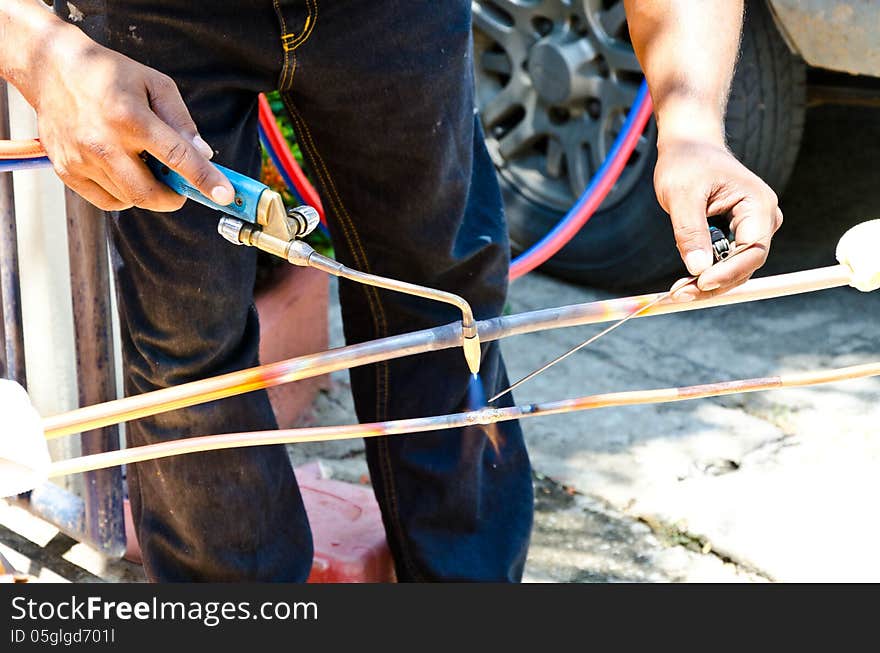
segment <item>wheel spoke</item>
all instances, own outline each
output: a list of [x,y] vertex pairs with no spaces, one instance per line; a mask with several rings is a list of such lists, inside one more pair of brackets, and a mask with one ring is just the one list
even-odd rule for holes
[[603,4],[602,0],[575,0],[574,5],[580,4],[582,6],[583,16],[585,17],[596,16],[601,14],[603,10]]
[[569,186],[573,198],[579,198],[590,182],[591,174],[588,152],[583,143],[574,141],[570,141],[566,150],[566,158]]
[[516,39],[516,31],[514,27],[505,20],[506,17],[502,15],[495,9],[481,2],[474,2],[472,5],[472,19],[475,27],[499,43],[505,45],[509,43],[512,39]]
[[510,160],[525,149],[535,141],[538,136],[531,121],[528,116],[518,123],[514,128],[498,139],[499,145],[499,152],[504,159]]
[[604,107],[610,110],[619,109],[625,113],[635,102],[639,88],[634,84],[610,79],[603,81],[599,89],[600,94],[598,98]]
[[623,41],[615,40],[600,42],[601,51],[605,58],[608,65],[612,70],[633,73],[641,74],[641,68],[638,60],[634,52],[630,46]]
[[546,171],[549,176],[557,179],[561,177],[563,173],[563,165],[565,152],[561,142],[557,137],[550,137],[547,148],[546,161]]
[[604,11],[599,14],[599,21],[607,35],[615,38],[619,37],[623,31],[626,21],[626,17],[624,3],[621,1],[615,4],[610,8]]
[[536,17],[546,18],[555,21],[560,20],[568,10],[563,0],[546,0],[537,2],[526,0],[490,0],[503,11],[509,14],[519,28],[528,28],[532,19]]
[[512,71],[510,60],[507,55],[503,53],[486,51],[481,54],[480,61],[480,66],[485,71],[501,75],[509,76]]
[[495,125],[527,100],[530,92],[522,82],[520,77],[516,76],[483,107],[480,112],[484,125],[489,128]]

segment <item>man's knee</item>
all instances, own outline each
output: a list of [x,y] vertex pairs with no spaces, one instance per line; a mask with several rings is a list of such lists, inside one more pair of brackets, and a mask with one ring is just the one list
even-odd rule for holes
[[200,323],[194,323],[189,319],[181,319],[176,330],[139,328],[128,332],[124,340],[124,358],[129,381],[141,392],[173,386],[222,374],[255,365],[258,361],[259,337],[259,327],[255,308],[251,306],[244,321],[230,316],[224,320],[221,314]]

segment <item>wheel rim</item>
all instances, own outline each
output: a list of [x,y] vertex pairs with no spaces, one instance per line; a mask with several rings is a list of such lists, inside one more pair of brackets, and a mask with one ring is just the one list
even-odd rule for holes
[[[479,0],[473,2],[475,71],[477,102],[486,135],[486,143],[501,176],[530,200],[558,211],[566,211],[578,199],[605,159],[635,99],[643,75],[628,39],[623,2],[610,0]],[[617,182],[601,207],[607,209],[621,201],[639,180],[649,159],[647,155],[655,140],[653,121],[640,139]]]

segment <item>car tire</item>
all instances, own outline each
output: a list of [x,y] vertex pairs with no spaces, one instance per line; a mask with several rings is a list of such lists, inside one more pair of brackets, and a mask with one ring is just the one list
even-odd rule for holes
[[[764,0],[750,0],[747,5],[740,56],[731,90],[726,126],[729,146],[735,155],[780,194],[793,168],[802,135],[805,107],[805,65],[789,51],[775,25]],[[653,188],[653,169],[656,162],[655,129],[651,123],[645,133],[652,141],[636,155],[644,158],[636,181],[630,180],[624,194],[612,192],[601,207],[579,233],[549,261],[540,270],[561,278],[593,286],[616,290],[646,289],[685,271],[676,250],[668,216],[657,203]],[[518,180],[513,179],[492,143],[492,132],[487,128],[487,142],[495,160],[507,217],[513,254],[521,253],[543,237],[564,215],[565,211],[537,200]],[[479,99],[480,73],[477,77]]]

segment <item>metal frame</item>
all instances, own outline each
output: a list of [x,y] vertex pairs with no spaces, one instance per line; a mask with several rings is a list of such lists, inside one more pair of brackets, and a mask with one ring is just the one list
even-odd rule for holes
[[[81,406],[117,399],[117,392],[111,321],[109,263],[107,249],[107,216],[71,192],[65,191],[79,399]],[[88,543],[109,557],[122,557],[126,547],[123,506],[124,488],[121,468],[89,472],[84,478],[84,496],[80,497],[50,483],[19,497],[18,503],[75,539]],[[2,297],[2,318],[0,328],[5,345],[0,351],[0,374],[27,386],[13,182],[11,174],[0,174],[0,293]],[[115,425],[81,434],[82,454],[119,449],[119,430]],[[0,139],[9,139],[9,114],[7,85],[0,81]]]

